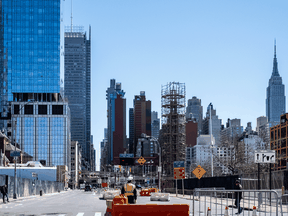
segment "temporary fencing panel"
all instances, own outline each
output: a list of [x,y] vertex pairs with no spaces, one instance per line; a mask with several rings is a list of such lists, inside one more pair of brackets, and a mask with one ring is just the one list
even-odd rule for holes
[[283,208],[282,202],[281,198],[276,191],[270,190],[209,190],[195,189],[192,200],[192,207],[191,212],[193,216],[200,215],[207,215],[207,210],[209,206],[211,215],[223,215],[228,213],[228,215],[233,215],[238,212],[237,204],[236,202],[239,198],[239,192],[242,192],[242,199],[240,199],[240,207],[241,215],[246,215],[252,216],[253,206],[257,207],[258,216],[260,211],[262,216],[278,216],[288,215],[287,209]]

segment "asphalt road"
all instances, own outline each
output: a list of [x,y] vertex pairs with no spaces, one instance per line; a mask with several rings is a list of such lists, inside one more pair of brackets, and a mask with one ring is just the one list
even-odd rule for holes
[[[0,215],[3,216],[42,216],[103,216],[106,211],[106,200],[100,199],[100,194],[93,192],[85,192],[81,190],[70,190],[59,193],[49,194],[42,195],[42,197],[38,196],[15,200],[11,199],[9,203],[5,204],[0,199]],[[138,197],[137,204],[155,203],[163,204],[167,204],[186,203],[191,205],[191,200],[183,199],[172,197],[170,202],[160,202],[150,201],[150,197]]]

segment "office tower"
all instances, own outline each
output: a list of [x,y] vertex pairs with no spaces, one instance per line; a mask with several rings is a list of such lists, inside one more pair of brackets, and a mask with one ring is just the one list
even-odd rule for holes
[[280,77],[280,75],[278,71],[278,65],[276,55],[276,42],[274,46],[274,51],[273,68],[271,77],[269,80],[269,84],[267,88],[266,109],[266,115],[268,118],[268,122],[280,122],[280,115],[285,113],[286,111],[286,106],[285,87],[283,83],[282,85],[282,77]]
[[199,99],[195,96],[193,96],[192,99],[190,99],[188,100],[188,104],[186,110],[186,117],[187,121],[189,119],[193,120],[194,118],[195,120],[198,124],[198,134],[201,134],[202,125],[203,113],[203,106],[201,106],[201,99]]
[[152,112],[151,113],[151,123],[152,121],[151,127],[152,133],[151,131],[151,136],[158,139],[159,135],[160,125],[160,119],[158,117],[158,112],[154,111]]
[[115,79],[110,79],[110,86],[106,91],[108,124],[108,129],[107,134],[108,138],[107,155],[107,160],[106,160],[108,164],[120,164],[119,154],[124,153],[126,144],[126,99],[124,98],[125,92],[121,88],[121,83],[116,83]]
[[185,157],[186,147],[185,143],[186,139],[185,126],[185,95],[186,97],[185,84],[183,83],[175,82],[171,82],[166,85],[162,86],[161,95],[161,105],[162,109],[161,113],[162,117],[161,141],[163,156],[163,165],[164,173],[169,177],[173,176],[173,161],[185,161]]
[[[212,134],[215,139],[215,145],[221,144],[220,143],[220,138],[221,124],[222,120],[218,118],[218,117],[216,114],[216,108],[214,111],[212,103],[210,103],[207,108],[206,116],[202,123],[202,134],[206,134],[209,135],[212,129],[212,133]],[[210,107],[211,109],[211,118],[212,122],[210,126]],[[212,128],[211,127],[212,125]]]
[[141,90],[140,95],[135,95],[134,102],[134,141],[133,148],[133,152],[130,152],[136,154],[136,147],[138,140],[138,138],[140,138],[142,133],[147,134],[145,135],[151,136],[151,102],[150,100],[146,101],[145,92],[146,91],[142,91]]
[[129,153],[135,153],[133,152],[134,138],[134,110],[133,108],[129,108]]
[[259,130],[260,126],[266,123],[267,123],[268,120],[266,116],[261,116],[257,118],[257,123],[256,130],[259,134]]
[[91,29],[89,26],[89,33],[84,32],[84,26],[75,26],[72,28],[68,26],[65,30],[64,39],[64,48],[65,52],[64,59],[65,64],[64,71],[64,87],[65,97],[67,98],[71,113],[71,140],[78,141],[82,149],[82,163],[83,169],[90,170],[93,163],[91,160],[92,155],[91,142],[90,138],[91,136],[91,87],[90,89],[91,81]]
[[33,157],[33,160],[41,161],[48,166],[57,165],[67,165],[70,170],[70,119],[69,108],[67,103],[60,94],[60,0],[43,1],[41,0],[30,0],[20,1],[0,0],[1,12],[1,28],[0,37],[1,45],[0,52],[1,58],[0,62],[1,72],[1,91],[0,95],[1,103],[1,110],[2,114],[11,112],[12,118],[1,122],[1,127],[6,128],[7,134],[13,143],[17,143],[21,150]]

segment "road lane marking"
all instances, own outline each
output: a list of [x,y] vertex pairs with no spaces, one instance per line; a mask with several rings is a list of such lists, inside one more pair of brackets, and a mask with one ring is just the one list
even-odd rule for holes
[[101,212],[97,212],[96,211],[95,216],[101,216]]
[[75,216],[83,216],[85,214],[83,213],[79,213]]

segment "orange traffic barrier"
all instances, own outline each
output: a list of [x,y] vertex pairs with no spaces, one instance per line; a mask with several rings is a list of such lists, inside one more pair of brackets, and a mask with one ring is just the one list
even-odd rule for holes
[[102,188],[105,187],[109,186],[108,185],[107,183],[102,183]]
[[118,204],[128,204],[128,198],[122,195],[118,196],[115,196],[113,200],[113,205]]
[[149,216],[168,216],[166,215],[173,216],[180,216],[178,215],[185,216],[189,216],[189,205],[187,204],[183,204],[163,205],[152,204],[140,205],[131,205],[127,204],[129,205],[114,205],[112,215],[115,216],[121,216],[119,215],[126,216],[135,216],[135,215],[139,216],[143,216],[149,214]]
[[145,190],[141,190],[140,195],[141,196],[150,196],[150,190],[148,189],[143,189]]

